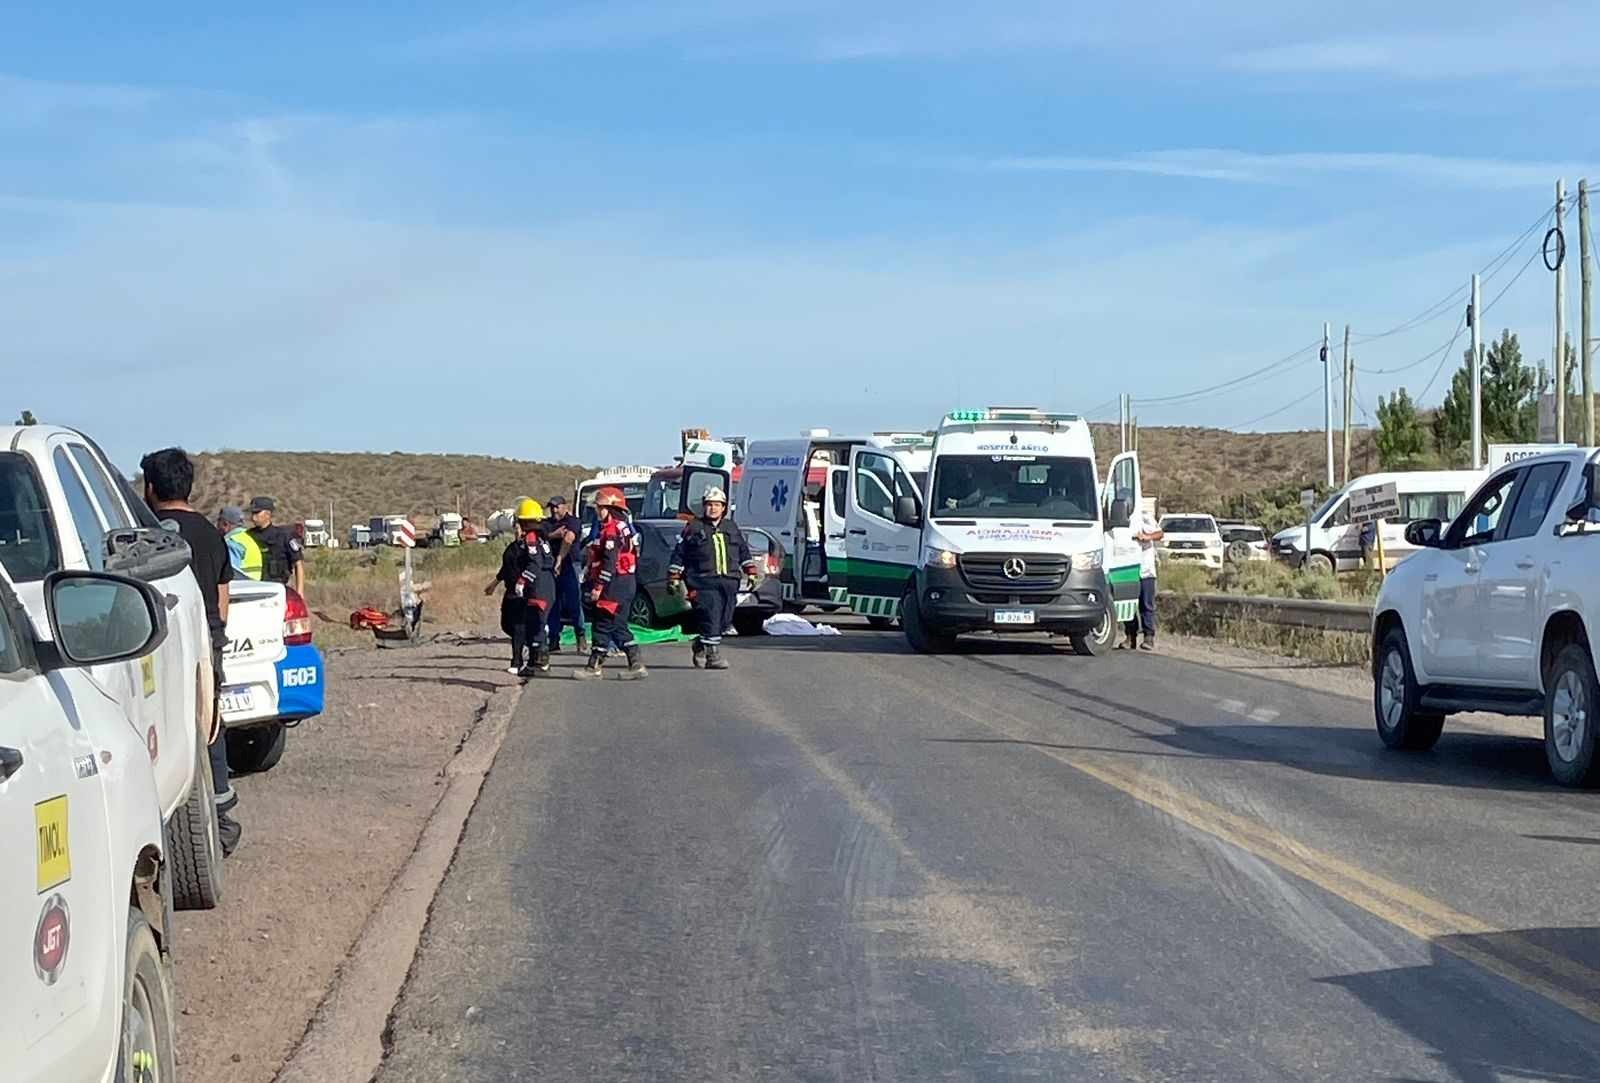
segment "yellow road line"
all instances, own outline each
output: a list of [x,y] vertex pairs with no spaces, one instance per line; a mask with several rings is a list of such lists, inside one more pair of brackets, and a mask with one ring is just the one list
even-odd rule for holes
[[[1552,1001],[1590,1021],[1600,1024],[1600,972],[1553,952],[1516,933],[1494,927],[1415,890],[1299,842],[1293,837],[1106,759],[1043,746],[1021,733],[994,724],[997,717],[1030,729],[1036,724],[990,703],[975,709],[940,695],[935,702],[1002,736],[1028,742],[1028,747],[1203,832],[1250,853],[1329,892],[1376,917],[1500,977]],[[1558,985],[1505,955],[1572,981],[1584,989],[1582,993]],[[890,671],[873,658],[872,666],[894,681],[926,696],[924,687]],[[1494,952],[1462,938],[1473,936],[1494,937]]]

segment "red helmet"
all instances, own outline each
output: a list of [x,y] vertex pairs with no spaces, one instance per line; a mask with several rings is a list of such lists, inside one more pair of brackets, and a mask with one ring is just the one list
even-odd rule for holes
[[605,486],[598,490],[594,499],[594,506],[599,507],[611,507],[626,510],[627,506],[626,497],[620,488],[613,486]]

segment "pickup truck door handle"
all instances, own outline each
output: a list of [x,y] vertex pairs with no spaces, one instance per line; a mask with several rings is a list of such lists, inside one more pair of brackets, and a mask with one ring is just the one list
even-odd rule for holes
[[1516,568],[1523,570],[1529,570],[1535,567],[1537,561],[1527,558],[1516,562]]
[[1468,563],[1463,565],[1462,569],[1465,574],[1474,575],[1478,573],[1480,569],[1479,565],[1471,563]]
[[1429,573],[1424,576],[1424,582],[1436,582],[1439,577],[1437,573]]
[[0,747],[0,781],[6,780],[20,770],[24,762],[24,758],[20,750],[8,747]]
[[847,532],[851,535],[859,535],[864,536],[868,533],[865,529],[857,528],[852,528]]

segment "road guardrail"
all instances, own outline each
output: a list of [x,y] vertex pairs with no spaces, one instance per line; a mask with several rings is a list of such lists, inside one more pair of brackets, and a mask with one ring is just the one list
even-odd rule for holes
[[1218,594],[1186,595],[1184,602],[1195,607],[1207,616],[1255,619],[1269,624],[1332,631],[1367,633],[1371,628],[1372,608],[1367,604],[1315,599],[1296,599],[1261,596]]

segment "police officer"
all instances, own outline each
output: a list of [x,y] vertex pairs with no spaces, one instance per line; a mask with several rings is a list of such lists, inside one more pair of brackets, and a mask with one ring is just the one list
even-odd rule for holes
[[725,670],[729,665],[720,652],[723,630],[729,626],[737,600],[741,577],[754,581],[758,568],[744,534],[727,514],[726,492],[715,486],[708,488],[702,498],[702,515],[686,524],[669,562],[669,584],[685,580],[693,595],[700,628],[692,649],[693,665],[711,670]]
[[239,506],[227,505],[220,510],[217,526],[225,541],[233,568],[241,577],[259,581],[262,577],[264,560],[262,550],[245,526],[245,513]]
[[626,656],[628,669],[620,675],[625,679],[636,679],[648,676],[639,647],[628,624],[628,615],[635,592],[639,542],[637,534],[628,519],[626,499],[619,487],[605,486],[597,492],[594,502],[597,522],[594,538],[588,549],[589,559],[585,583],[585,597],[592,608],[593,638],[588,664],[574,671],[574,678],[597,679],[601,677],[608,643],[616,642]]
[[263,580],[289,585],[303,597],[305,593],[301,543],[289,529],[273,524],[275,502],[271,497],[257,496],[250,501],[249,510],[252,526],[248,533],[263,552]]
[[545,532],[555,559],[555,597],[550,609],[548,627],[549,643],[553,652],[559,652],[564,624],[570,621],[575,630],[576,648],[581,655],[589,649],[583,616],[579,566],[581,526],[577,518],[568,511],[566,498],[558,493],[547,502]]
[[545,532],[544,509],[532,498],[522,498],[515,507],[518,535],[504,550],[500,570],[483,591],[487,595],[503,584],[504,590],[501,607],[501,626],[512,642],[512,662],[506,672],[527,678],[537,673],[548,673],[550,669],[548,642],[546,638],[546,615],[555,597],[552,552]]

